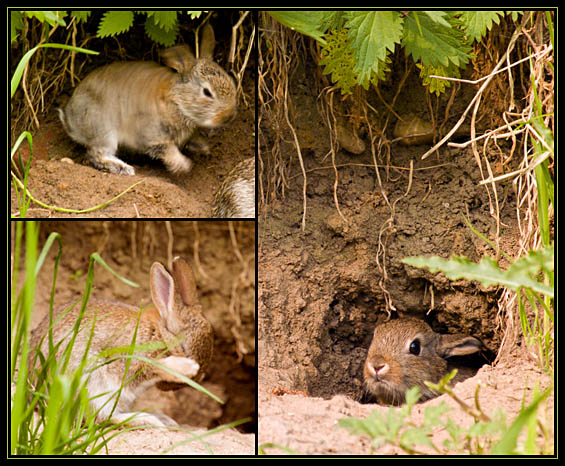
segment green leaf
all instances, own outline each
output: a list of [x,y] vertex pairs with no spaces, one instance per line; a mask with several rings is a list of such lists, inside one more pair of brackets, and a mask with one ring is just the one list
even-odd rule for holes
[[[404,19],[404,33],[401,44],[405,47],[407,54],[412,55],[415,62],[420,61],[426,66],[440,66],[447,67],[452,64],[458,67],[464,67],[469,61],[471,48],[464,40],[463,35],[458,28],[445,26],[446,21],[438,22],[438,16],[423,15],[418,12],[412,12]],[[449,17],[450,21],[455,22],[454,17]]]
[[98,28],[98,37],[103,38],[103,37],[112,36],[122,33],[130,29],[133,24],[134,19],[134,15],[133,11],[123,10],[110,10],[103,15]]
[[319,65],[324,67],[323,74],[331,74],[331,79],[333,83],[337,83],[341,89],[343,95],[351,93],[350,89],[357,84],[356,74],[353,71],[355,64],[353,57],[353,53],[349,45],[346,29],[340,29],[331,31],[325,35],[326,44],[321,51],[321,57],[319,61]]
[[76,18],[78,22],[84,22],[88,19],[91,14],[91,11],[85,10],[80,10],[74,11],[75,10],[71,11],[71,16],[72,18]]
[[483,10],[475,10],[471,11],[462,11],[460,18],[464,25],[465,30],[468,37],[469,43],[479,40],[485,35],[487,31],[491,29],[494,23],[499,24],[501,17],[505,15],[505,11]]
[[178,23],[177,18],[178,14],[177,11],[163,10],[159,10],[155,11],[147,11],[146,13],[148,17],[152,18],[154,25],[162,29],[167,32],[178,28]]
[[531,277],[537,274],[540,270],[552,272],[553,268],[553,246],[537,251],[531,251],[525,256],[519,259],[506,270],[502,270],[494,259],[485,255],[478,264],[470,261],[464,257],[454,255],[449,261],[437,256],[427,257],[410,257],[403,259],[404,263],[420,268],[426,268],[435,273],[441,271],[451,280],[465,279],[478,281],[485,286],[501,285],[515,291],[524,287],[553,298],[555,290]]
[[266,12],[278,22],[291,29],[299,32],[313,38],[322,44],[326,44],[323,35],[329,26],[335,19],[337,12],[325,11],[268,11]]
[[64,27],[67,25],[62,17],[66,16],[66,12],[54,11],[26,11],[26,15],[31,18],[32,17],[37,18],[41,23],[47,22],[51,26],[55,26],[53,25],[57,24]]
[[155,16],[148,16],[144,25],[145,31],[148,37],[155,42],[165,47],[169,47],[173,45],[176,41],[178,33],[178,23],[175,19],[175,24],[167,29],[167,28],[162,27],[155,22],[156,20]]
[[493,455],[507,455],[515,452],[517,444],[518,438],[524,427],[526,427],[532,418],[535,418],[539,404],[550,394],[554,387],[550,387],[541,394],[536,397],[530,405],[523,409],[513,423],[505,432],[503,436],[497,444],[493,448],[490,453]]
[[402,35],[403,18],[396,11],[360,11],[349,13],[345,26],[349,31],[350,44],[356,64],[354,71],[357,75],[357,82],[367,89],[372,73],[380,75],[389,51],[394,51],[395,45],[400,42]]

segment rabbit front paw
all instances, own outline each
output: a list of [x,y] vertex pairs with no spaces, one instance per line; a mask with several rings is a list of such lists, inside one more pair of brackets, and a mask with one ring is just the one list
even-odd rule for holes
[[[197,375],[200,368],[200,366],[197,362],[192,359],[187,357],[170,356],[157,361],[166,367],[175,371],[188,378],[192,378]],[[168,373],[169,375],[167,380],[175,381],[179,380],[172,374]]]

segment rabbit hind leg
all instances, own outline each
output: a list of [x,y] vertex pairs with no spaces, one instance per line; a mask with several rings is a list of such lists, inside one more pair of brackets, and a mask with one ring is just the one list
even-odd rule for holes
[[112,173],[129,175],[132,176],[136,174],[134,168],[116,157],[117,147],[89,147],[88,152],[88,157],[90,161],[97,169],[106,170]]

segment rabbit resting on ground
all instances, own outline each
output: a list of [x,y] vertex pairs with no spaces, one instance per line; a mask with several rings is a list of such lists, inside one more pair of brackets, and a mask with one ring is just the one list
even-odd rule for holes
[[[198,301],[194,275],[189,265],[183,259],[175,258],[171,275],[158,261],[153,264],[150,271],[150,284],[152,299],[156,308],[143,309],[118,302],[91,299],[72,349],[68,370],[76,370],[80,365],[90,337],[93,319],[96,319],[88,354],[88,360],[84,375],[91,407],[96,411],[99,422],[109,419],[113,424],[128,420],[129,425],[176,425],[175,421],[163,414],[130,412],[130,407],[137,396],[146,388],[154,384],[162,391],[186,386],[182,380],[160,367],[135,358],[128,359],[120,356],[128,353],[135,333],[136,354],[154,360],[160,365],[171,369],[190,379],[201,380],[210,362],[213,348],[213,332],[210,324],[203,315]],[[54,345],[63,340],[56,357],[59,361],[62,349],[69,341],[81,306],[77,305],[59,320],[54,319],[53,336]],[[49,315],[46,317],[32,334],[32,348],[40,347],[43,354],[47,356],[48,344]],[[123,387],[116,405],[116,395],[123,383]],[[129,362],[129,369],[124,379],[124,373]],[[30,356],[30,362],[34,361],[34,352]],[[117,353],[111,349],[120,348]],[[107,354],[102,356],[104,350]]]
[[153,62],[118,62],[96,69],[81,82],[64,108],[59,110],[59,117],[67,133],[73,140],[86,147],[89,160],[96,168],[122,174],[135,175],[134,169],[116,156],[118,146],[162,160],[171,172],[188,173],[192,167],[192,161],[179,150],[188,143],[189,149],[202,152],[208,152],[207,144],[195,132],[197,127],[212,128],[222,125],[234,117],[236,112],[236,88],[233,79],[212,59],[215,42],[213,29],[208,23],[203,29],[200,51],[202,56],[197,60],[186,45],[172,47],[163,51],[161,56],[166,66],[161,66]]
[[439,395],[425,385],[425,381],[436,383],[451,371],[447,359],[451,357],[467,355],[481,351],[485,348],[482,342],[475,337],[459,334],[437,334],[423,321],[413,318],[405,318],[388,321],[376,327],[364,367],[364,380],[368,391],[374,395],[379,403],[398,405],[404,403],[406,391],[416,385],[420,390],[422,401]]

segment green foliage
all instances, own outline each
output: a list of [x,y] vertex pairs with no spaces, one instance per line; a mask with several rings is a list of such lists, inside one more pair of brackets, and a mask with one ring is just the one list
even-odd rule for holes
[[454,255],[449,261],[437,256],[427,257],[414,257],[404,258],[402,262],[415,267],[426,268],[433,272],[441,271],[451,280],[465,279],[479,281],[483,286],[501,285],[514,291],[524,287],[533,291],[544,294],[553,298],[554,294],[554,288],[539,281],[538,276],[539,272],[554,274],[554,249],[552,245],[538,251],[532,251],[517,260],[505,270],[501,269],[496,261],[487,255],[478,263],[471,262],[467,258]]
[[134,19],[134,15],[133,11],[121,10],[117,10],[113,11],[109,11],[104,14],[98,26],[97,36],[102,38],[115,35],[120,34],[128,30],[132,27]]
[[[368,437],[371,441],[371,451],[372,455],[380,447],[387,444],[398,447],[408,454],[425,454],[423,447],[438,454],[498,454],[502,455],[515,454],[545,454],[544,447],[538,446],[536,440],[544,436],[544,432],[538,432],[537,413],[541,403],[545,400],[551,391],[551,387],[540,394],[536,389],[531,403],[523,407],[514,421],[509,426],[504,411],[496,408],[490,417],[481,411],[480,405],[474,409],[464,404],[464,410],[475,420],[466,428],[454,420],[459,418],[460,414],[451,415],[452,410],[444,402],[424,407],[422,421],[415,422],[412,415],[414,407],[420,396],[418,388],[414,387],[406,392],[406,403],[398,408],[390,407],[386,411],[374,410],[365,418],[343,418],[338,421],[338,428],[346,429],[350,434]],[[456,399],[457,403],[462,404],[448,388],[448,380],[454,376],[454,373],[448,375],[434,387]],[[433,442],[433,434],[440,430],[446,431],[449,435],[441,444]],[[519,434],[526,432],[528,441],[519,443]]]
[[430,80],[429,76],[437,72],[455,78],[472,58],[472,43],[481,39],[505,13],[497,11],[475,11],[471,12],[441,11],[268,11],[269,15],[285,26],[316,39],[321,47],[321,63],[325,74],[331,74],[333,82],[339,86],[344,94],[351,92],[352,82],[365,88],[385,78],[390,57],[397,45],[403,47],[406,54],[412,57],[420,66],[423,82],[431,92],[442,93],[449,83],[439,83],[437,79]]
[[504,11],[487,10],[483,11],[470,10],[461,12],[461,18],[462,22],[465,26],[465,30],[470,42],[480,40],[485,33],[492,28],[493,23],[499,24],[501,18],[505,15]]
[[[133,27],[136,16],[145,16],[144,29],[148,37],[155,42],[166,47],[173,45],[177,39],[180,22],[183,20],[182,15],[188,15],[191,20],[200,17],[204,11],[182,11],[160,10],[153,11],[145,10],[108,10],[103,15],[98,25],[97,38],[112,37],[129,31]],[[26,18],[32,18],[51,27],[58,26],[67,27],[67,19],[82,22],[86,21],[91,15],[91,11],[83,10],[67,12],[63,11],[22,11],[10,10],[11,40],[12,42],[18,38],[19,32],[23,29]]]
[[139,11],[121,10],[110,10],[105,13],[99,25],[98,32],[98,37],[114,36],[126,32],[133,26],[135,15],[145,15],[144,29],[148,37],[155,42],[166,47],[172,46],[176,42],[182,13],[185,13],[192,19],[200,17],[203,11],[181,11],[159,10],[151,11],[143,10]]

